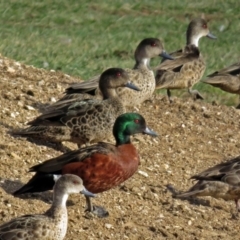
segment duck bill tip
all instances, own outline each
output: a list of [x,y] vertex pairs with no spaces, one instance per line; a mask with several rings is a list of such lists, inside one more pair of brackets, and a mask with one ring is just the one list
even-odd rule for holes
[[211,33],[209,32],[207,35],[208,38],[216,40],[214,39],[217,39],[217,37]]
[[158,134],[152,130],[147,127],[146,127],[143,132],[145,134],[150,135],[154,137],[158,137]]
[[161,51],[163,52],[159,55],[162,57],[166,59],[173,60],[175,59],[170,55],[164,50],[165,51]]
[[136,91],[141,91],[141,89],[139,88],[131,82],[129,81],[128,81],[125,86],[126,87],[132,89]]
[[79,192],[87,197],[95,197],[97,196],[86,189],[84,189],[81,191]]

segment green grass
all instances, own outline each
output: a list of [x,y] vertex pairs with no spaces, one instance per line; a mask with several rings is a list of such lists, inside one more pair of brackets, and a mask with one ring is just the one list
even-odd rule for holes
[[[6,1],[0,0],[0,50],[3,55],[37,67],[58,70],[87,79],[101,72],[104,68],[117,66],[122,67],[133,67],[133,51],[139,41],[146,37],[157,37],[163,40],[165,49],[170,52],[185,46],[185,31],[190,20],[204,13],[207,18],[211,20],[209,24],[212,33],[218,37],[218,41],[213,41],[206,38],[201,39],[200,47],[207,63],[206,74],[228,65],[239,60],[240,44],[238,37],[240,26],[240,20],[239,4],[237,0],[204,0],[200,1],[176,0],[161,1],[157,0],[132,1],[122,0],[116,1],[106,0],[101,3],[87,1],[61,0],[57,1],[51,0],[34,1],[26,0],[12,0]],[[227,104],[236,104],[238,97],[200,83],[197,88],[207,96],[208,101],[216,99]],[[155,60],[152,65],[157,64],[159,60]]]

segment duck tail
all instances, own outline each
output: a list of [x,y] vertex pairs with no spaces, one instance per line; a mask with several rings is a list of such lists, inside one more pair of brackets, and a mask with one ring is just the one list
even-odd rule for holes
[[26,137],[30,137],[32,135],[36,135],[46,132],[46,130],[49,128],[46,126],[33,126],[23,129],[19,129],[11,131],[9,131],[10,134],[14,136],[18,135],[21,136]]
[[54,175],[52,174],[40,173],[36,173],[29,181],[28,183],[24,185],[24,186],[13,193],[14,197],[15,196],[26,193],[43,192],[43,191],[52,190],[55,183],[54,179]]

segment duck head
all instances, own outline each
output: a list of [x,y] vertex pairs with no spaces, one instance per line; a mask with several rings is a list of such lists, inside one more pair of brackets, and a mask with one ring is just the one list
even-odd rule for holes
[[136,91],[140,91],[140,89],[131,82],[130,83],[129,77],[127,73],[124,69],[118,68],[109,68],[101,74],[99,82],[99,87],[103,95],[104,100],[105,99],[109,97],[111,94],[111,96],[116,95],[116,91],[115,90],[119,87],[126,87],[132,89]]
[[130,136],[134,134],[140,133],[150,135],[155,137],[158,136],[157,134],[148,127],[147,128],[146,122],[142,115],[141,115],[137,113],[127,113],[120,115],[116,120],[113,129],[113,134],[116,140],[117,144],[118,145],[123,144],[130,143]]
[[201,37],[207,37],[212,39],[216,39],[216,38],[210,31],[208,27],[207,21],[205,19],[201,18],[194,18],[189,24],[187,31],[187,45],[189,44],[193,44],[198,47],[198,43]]
[[173,59],[164,49],[163,45],[159,39],[155,38],[147,38],[141,41],[136,49],[135,54],[136,65],[141,63],[147,66],[149,66],[150,59],[155,57],[159,56],[163,57],[167,59]]

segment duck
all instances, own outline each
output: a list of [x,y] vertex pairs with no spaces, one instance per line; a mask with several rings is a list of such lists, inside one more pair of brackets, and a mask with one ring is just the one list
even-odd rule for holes
[[[117,93],[119,97],[123,101],[124,106],[129,107],[139,106],[142,102],[151,98],[154,92],[156,84],[155,79],[154,72],[150,68],[150,59],[159,56],[161,56],[167,59],[174,59],[165,52],[163,45],[159,39],[155,38],[145,38],[140,42],[135,51],[134,58],[135,56],[135,64],[133,69],[124,69],[129,75],[130,80],[138,87],[142,90],[138,92],[134,92],[122,87],[117,87]],[[93,98],[102,99],[102,94],[100,89],[98,86],[99,76],[95,76],[94,78],[84,82],[76,83],[72,85],[66,89],[66,95],[55,103],[50,105],[48,108],[59,106],[85,98]]]
[[[80,177],[83,181],[84,186],[91,192],[95,194],[109,190],[119,185],[131,177],[137,170],[140,163],[140,158],[137,150],[131,142],[130,136],[139,133],[146,134],[155,137],[158,135],[147,126],[144,117],[137,113],[129,112],[119,116],[116,120],[113,127],[113,135],[116,141],[115,145],[105,142],[100,142],[96,144],[68,152],[37,165],[30,168],[29,172],[35,172],[35,175],[30,179],[28,183],[18,190],[14,192],[14,196],[26,193],[41,192],[51,190],[54,182],[53,178],[55,174],[74,174]],[[107,210],[100,206],[93,206],[88,196],[86,196],[87,211],[96,215],[99,217],[107,217],[109,214]]]
[[[201,80],[202,83],[213,85],[211,86],[217,87],[224,91],[235,94],[238,94],[239,96],[239,101],[240,99],[240,62],[237,62],[227,67],[217,71],[208,75],[206,79]],[[240,100],[239,103],[237,107],[235,108],[240,109]]]
[[181,193],[175,195],[175,197],[180,198],[184,198],[202,196],[210,196],[214,198],[220,198],[226,200],[226,201],[231,200],[235,201],[237,212],[237,214],[240,210],[240,201],[239,203],[240,195],[240,155],[234,158],[222,163],[216,165],[212,167],[207,169],[202,172],[191,177],[191,179],[198,180],[188,191]]
[[63,240],[67,232],[68,215],[67,213],[66,202],[68,198],[69,194],[77,193],[81,193],[89,197],[94,197],[95,195],[87,190],[84,186],[81,178],[75,175],[71,174],[67,174],[60,176],[55,176],[56,183],[53,188],[53,201],[51,206],[44,214],[28,215],[21,216],[11,220],[1,225],[0,226],[0,240],[26,240],[30,239],[39,240]]
[[212,39],[217,39],[210,31],[207,24],[206,20],[202,18],[195,18],[189,23],[186,34],[186,45],[184,48],[169,54],[175,59],[171,61],[165,59],[159,66],[155,68],[156,72],[156,89],[167,89],[167,94],[169,102],[172,103],[171,94],[171,89],[182,89],[187,88],[189,93],[193,96],[194,99],[203,99],[203,96],[196,90],[192,90],[192,88],[202,77],[205,71],[206,65],[201,53],[199,49],[199,39],[205,36]]
[[130,82],[128,73],[124,69],[118,68],[110,68],[102,73],[99,83],[99,87],[103,94],[103,100],[91,99],[76,101],[68,106],[59,107],[49,110],[28,123],[31,126],[22,130],[16,130],[12,132],[13,135],[17,135],[25,137],[30,137],[58,143],[58,148],[63,149],[60,144],[64,141],[69,141],[75,143],[80,147],[85,144],[91,144],[107,139],[112,136],[112,128],[116,118],[127,110],[118,96],[116,90],[119,87],[129,88],[138,92],[140,89]]

